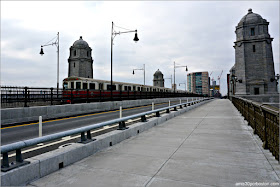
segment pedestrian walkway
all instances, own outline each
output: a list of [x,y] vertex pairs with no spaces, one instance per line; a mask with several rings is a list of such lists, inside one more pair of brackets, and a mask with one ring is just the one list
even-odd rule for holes
[[95,154],[76,163],[51,174],[29,184],[31,186],[71,186],[90,187],[97,186],[108,187],[125,186],[129,187],[138,186],[161,187],[189,187],[212,186],[242,186],[242,184],[261,186],[267,184],[279,184],[280,168],[278,163],[269,152],[261,147],[261,143],[258,137],[252,133],[251,129],[243,119],[243,118],[229,100],[215,100],[187,112],[151,129]]

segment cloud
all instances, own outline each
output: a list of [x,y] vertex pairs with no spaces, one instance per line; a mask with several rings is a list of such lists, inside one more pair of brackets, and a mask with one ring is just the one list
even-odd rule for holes
[[[69,48],[81,35],[87,41],[92,49],[92,54],[94,61],[93,72],[94,78],[110,80],[111,48],[110,40],[112,21],[118,26],[138,31],[139,41],[136,45],[133,41],[134,33],[123,34],[115,37],[113,49],[113,77],[115,81],[143,83],[143,71],[138,71],[132,76],[132,69],[146,66],[146,84],[152,85],[153,74],[159,68],[167,79],[173,74],[173,63],[188,66],[189,72],[204,71],[213,72],[211,76],[216,79],[223,69],[221,81],[222,94],[226,94],[226,75],[235,62],[234,48],[235,34],[235,27],[243,16],[247,13],[248,8],[261,15],[270,22],[269,31],[274,40],[272,44],[276,73],[279,73],[279,7],[277,2],[245,1],[232,2],[228,1],[175,1],[148,1],[143,2],[137,1],[106,1],[102,2],[94,1],[42,1],[36,2],[26,1],[22,2],[2,1],[1,8],[1,84],[38,86],[43,85],[56,87],[56,54],[56,49],[53,45],[44,48],[45,54],[41,58],[39,54],[40,46],[56,36],[57,32],[60,32],[60,86],[62,81],[68,74],[68,66]],[[182,68],[176,68],[176,82],[181,83],[186,81],[187,72]],[[166,86],[170,88],[170,80],[165,80]],[[117,27],[116,31],[123,31]]]

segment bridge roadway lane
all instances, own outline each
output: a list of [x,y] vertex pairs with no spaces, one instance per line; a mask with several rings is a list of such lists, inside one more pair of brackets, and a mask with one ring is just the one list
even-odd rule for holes
[[[119,110],[112,111],[102,112],[90,114],[58,119],[53,120],[49,120],[43,121],[43,135],[47,135],[72,129],[85,126],[102,122],[114,119],[119,118]],[[27,139],[38,137],[38,123],[26,123],[11,127],[5,127],[1,128],[1,141],[2,145],[8,144],[19,141]],[[123,109],[122,115],[123,117],[143,112],[151,110],[151,105],[146,106],[136,107],[131,108]],[[155,109],[164,107],[168,106],[168,103],[161,104],[155,104]],[[171,102],[171,105],[177,104],[180,102]]]

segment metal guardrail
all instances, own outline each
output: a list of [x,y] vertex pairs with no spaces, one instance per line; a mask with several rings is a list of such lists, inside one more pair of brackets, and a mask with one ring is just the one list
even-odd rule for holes
[[278,109],[274,107],[256,102],[242,98],[232,96],[231,100],[234,105],[240,112],[248,122],[248,126],[249,125],[253,128],[254,132],[254,134],[257,134],[263,142],[263,148],[265,149],[269,149],[273,156],[279,161],[279,109]]
[[[2,162],[1,167],[1,171],[8,171],[17,167],[30,163],[30,162],[23,160],[21,152],[21,149],[32,146],[42,143],[54,140],[68,136],[80,133],[81,135],[81,143],[86,143],[93,140],[90,131],[101,127],[114,124],[119,123],[119,130],[123,130],[127,129],[125,122],[130,119],[137,118],[141,117],[141,121],[144,122],[146,121],[146,115],[153,114],[151,113],[156,113],[156,117],[160,117],[160,112],[165,110],[168,114],[173,107],[176,112],[177,107],[183,108],[183,104],[186,108],[188,105],[192,105],[205,100],[209,100],[209,98],[195,99],[197,100],[178,104],[168,107],[166,107],[154,110],[133,115],[116,119],[87,126],[66,131],[40,137],[26,140],[13,143],[7,145],[1,146]],[[9,164],[8,152],[12,151],[16,151],[16,162]],[[85,134],[86,131],[86,136]]]

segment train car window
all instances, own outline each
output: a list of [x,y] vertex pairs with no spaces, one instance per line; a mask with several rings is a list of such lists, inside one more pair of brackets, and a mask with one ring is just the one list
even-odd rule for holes
[[131,86],[128,86],[128,90],[131,91]]
[[[107,85],[107,90],[111,90],[111,85]],[[112,85],[112,90],[116,90],[116,85]]]
[[71,87],[70,88],[74,89],[74,82],[71,82]]
[[90,88],[89,89],[95,90],[95,83],[91,83],[89,84]]
[[141,91],[141,89],[142,88],[138,87],[138,91]]
[[68,89],[68,84],[69,83],[65,82],[63,84],[63,89]]
[[134,85],[133,87],[133,91],[136,91],[136,87]]
[[125,87],[124,85],[124,91],[127,91],[128,90],[126,85]]
[[76,89],[81,89],[81,82],[76,82]]
[[83,83],[83,89],[88,89],[87,83]]

